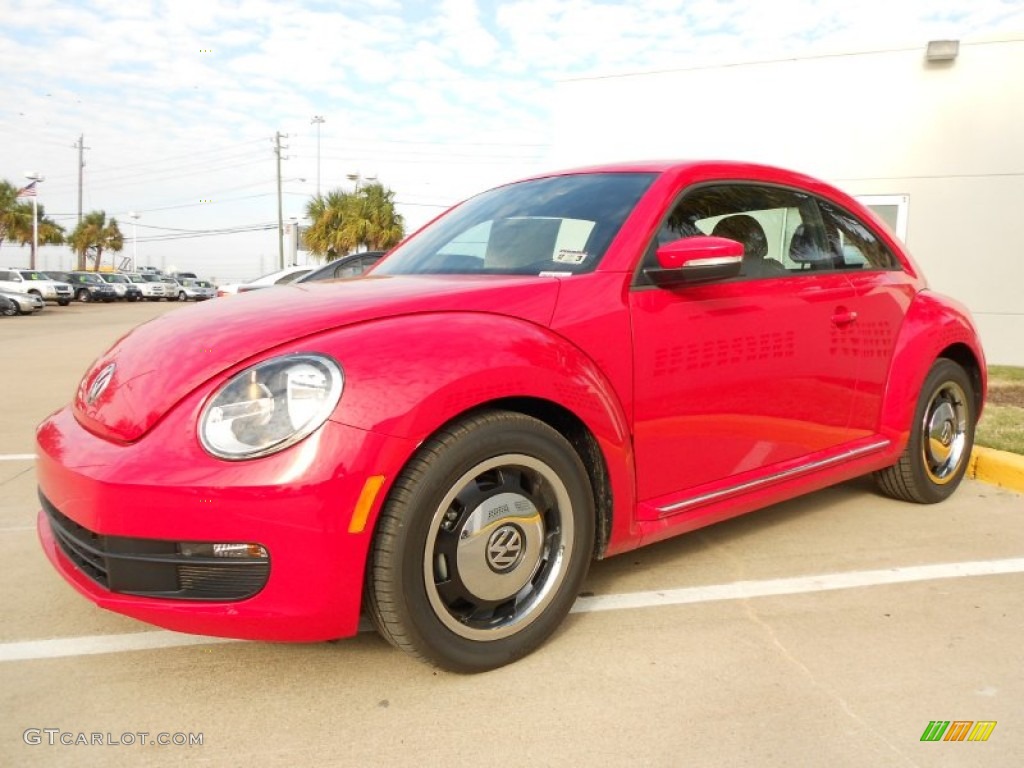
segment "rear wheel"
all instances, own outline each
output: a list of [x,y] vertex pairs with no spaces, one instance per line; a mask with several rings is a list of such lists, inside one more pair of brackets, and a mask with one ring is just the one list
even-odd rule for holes
[[523,414],[495,411],[468,418],[430,439],[397,479],[383,510],[369,561],[365,600],[377,629],[392,644],[438,666],[463,673],[494,669],[528,654],[551,636],[571,607],[590,563],[594,538],[594,499],[582,461],[565,438],[546,424]]
[[966,472],[973,445],[977,416],[974,390],[969,375],[960,365],[943,357],[934,363],[922,387],[915,413],[908,445],[896,465],[874,473],[883,492],[895,498],[921,503],[936,503],[949,497],[957,488]]

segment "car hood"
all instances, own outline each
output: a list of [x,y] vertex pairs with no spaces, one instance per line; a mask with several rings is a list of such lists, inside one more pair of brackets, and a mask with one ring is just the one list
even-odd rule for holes
[[369,276],[340,282],[281,286],[201,303],[156,318],[128,333],[90,367],[80,384],[73,403],[76,417],[88,430],[114,441],[131,442],[140,438],[179,401],[219,373],[283,344],[341,327],[387,317],[432,312],[480,312],[518,317],[544,326],[551,322],[560,280],[551,277]]

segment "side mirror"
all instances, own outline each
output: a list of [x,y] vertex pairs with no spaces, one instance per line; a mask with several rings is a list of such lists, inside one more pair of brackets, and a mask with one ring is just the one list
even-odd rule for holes
[[658,287],[664,287],[729,279],[738,276],[741,270],[744,247],[741,243],[725,238],[710,236],[695,236],[670,242],[659,247],[656,252],[658,268],[644,268],[644,272]]

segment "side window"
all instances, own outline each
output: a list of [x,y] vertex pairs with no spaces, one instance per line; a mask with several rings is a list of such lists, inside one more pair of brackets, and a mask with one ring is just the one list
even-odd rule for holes
[[827,201],[818,200],[828,242],[834,254],[835,269],[844,270],[889,270],[900,268],[899,261],[876,235],[853,214]]
[[344,278],[358,276],[363,272],[362,262],[362,258],[354,258],[346,261],[338,265],[333,273],[333,278]]
[[828,250],[817,206],[811,196],[788,189],[747,184],[701,186],[686,192],[669,214],[648,250],[644,264],[654,264],[656,247],[673,240],[699,235],[710,235],[736,240],[744,246],[743,265],[739,279],[761,279],[819,273],[833,269],[833,260]]

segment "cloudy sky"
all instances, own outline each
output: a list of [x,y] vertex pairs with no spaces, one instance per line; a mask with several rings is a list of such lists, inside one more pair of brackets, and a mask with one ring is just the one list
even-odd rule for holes
[[[134,210],[139,263],[196,270],[225,281],[272,271],[278,259],[275,133],[282,133],[283,218],[300,217],[320,175],[321,190],[352,187],[352,176],[376,177],[392,189],[412,228],[480,189],[560,165],[550,132],[560,80],[823,53],[869,51],[941,38],[984,39],[1024,33],[1024,0],[635,0],[445,0],[438,2],[391,0],[131,0],[0,0],[0,178],[21,185],[27,169],[46,175],[38,199],[54,219],[73,229],[78,209],[78,138],[84,135],[83,211],[100,209],[117,218],[131,248]],[[51,268],[71,262],[68,248],[47,248],[40,261]],[[3,244],[0,264],[27,264],[27,250]],[[615,105],[595,105],[590,121]],[[644,157],[641,136],[634,159]]]

